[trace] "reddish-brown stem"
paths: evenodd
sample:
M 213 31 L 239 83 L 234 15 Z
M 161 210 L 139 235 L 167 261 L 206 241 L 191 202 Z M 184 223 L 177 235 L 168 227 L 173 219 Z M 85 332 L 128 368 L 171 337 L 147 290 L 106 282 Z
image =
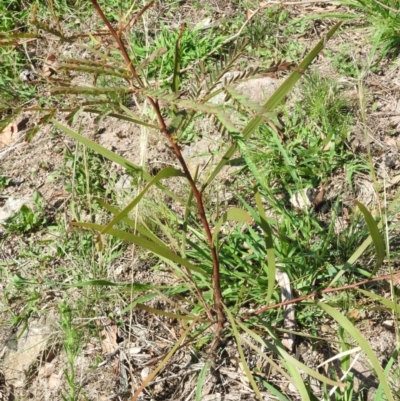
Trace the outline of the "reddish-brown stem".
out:
M 218 322 L 215 334 L 215 339 L 212 348 L 213 352 L 217 348 L 219 343 L 221 334 L 225 320 L 220 283 L 219 264 L 218 256 L 215 247 L 213 243 L 211 230 L 207 220 L 202 199 L 202 195 L 196 185 L 194 181 L 183 157 L 179 146 L 169 134 L 168 129 L 162 116 L 158 104 L 152 98 L 148 98 L 155 111 L 159 122 L 161 131 L 172 147 L 183 169 L 187 179 L 195 197 L 201 222 L 206 233 L 207 238 L 213 261 L 213 280 L 214 300 L 217 312 L 217 322 Z
M 130 20 L 128 22 L 121 30 L 120 32 L 122 32 L 126 30 L 126 29 L 130 29 L 143 14 L 149 8 L 154 5 L 154 1 L 151 1 L 145 5 L 138 13 L 134 14 Z
M 138 83 L 140 87 L 143 87 L 143 83 L 138 75 L 134 66 L 131 60 L 123 43 L 121 38 L 106 17 L 103 12 L 100 6 L 98 5 L 97 0 L 91 0 L 94 7 L 103 21 L 106 25 L 114 38 L 116 40 L 122 55 L 130 70 L 133 76 Z M 134 84 L 133 87 L 137 87 Z
M 329 287 L 325 289 L 311 293 L 307 295 L 290 300 L 269 306 L 265 306 L 257 310 L 252 313 L 245 315 L 240 318 L 241 321 L 245 321 L 253 317 L 261 314 L 269 310 L 278 308 L 292 304 L 298 303 L 305 300 L 316 297 L 321 294 L 325 294 L 333 292 L 337 292 L 354 288 L 356 288 L 368 283 L 373 282 L 384 280 L 389 280 L 392 278 L 400 278 L 400 271 L 390 274 L 383 275 L 375 278 L 363 280 L 363 281 L 338 287 Z
M 197 204 L 198 212 L 200 219 L 206 234 L 213 262 L 213 282 L 214 300 L 217 316 L 217 325 L 214 342 L 212 346 L 212 351 L 215 351 L 219 344 L 221 335 L 225 320 L 225 316 L 222 299 L 222 294 L 220 285 L 219 262 L 217 252 L 212 239 L 212 233 L 206 215 L 201 193 L 197 187 L 183 157 L 179 146 L 168 132 L 168 128 L 161 114 L 158 102 L 149 96 L 148 99 L 152 106 L 157 116 L 159 127 L 163 135 L 171 145 L 178 160 L 183 169 L 185 175 L 193 192 Z M 101 18 L 107 26 L 117 43 L 125 61 L 133 76 L 136 80 L 139 86 L 143 88 L 143 83 L 138 75 L 134 66 L 120 37 L 116 31 L 112 26 L 98 4 L 96 0 L 90 0 Z

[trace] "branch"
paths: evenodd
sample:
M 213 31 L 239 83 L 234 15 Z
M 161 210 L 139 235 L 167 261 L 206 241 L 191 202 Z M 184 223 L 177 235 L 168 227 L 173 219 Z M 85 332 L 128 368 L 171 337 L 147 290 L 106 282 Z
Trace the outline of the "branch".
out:
M 170 144 L 182 168 L 192 190 L 197 203 L 198 213 L 202 224 L 206 234 L 213 262 L 213 281 L 214 300 L 217 317 L 217 327 L 215 333 L 215 338 L 211 348 L 212 352 L 216 350 L 219 344 L 225 320 L 225 315 L 222 300 L 222 295 L 220 283 L 219 262 L 217 252 L 212 240 L 212 233 L 206 215 L 201 193 L 197 187 L 183 157 L 179 146 L 168 132 L 168 128 L 163 117 L 157 100 L 149 96 L 148 99 L 154 110 L 158 119 L 159 127 L 163 135 Z M 119 48 L 133 76 L 141 87 L 145 87 L 137 72 L 129 56 L 125 46 L 117 32 L 112 26 L 98 4 L 96 0 L 90 0 L 101 18 L 106 25 L 117 42 Z M 145 8 L 150 6 L 146 4 Z M 133 87 L 137 88 L 132 83 Z
M 91 0 L 94 7 L 103 21 L 106 25 L 114 38 L 116 40 L 123 57 L 129 68 L 132 74 L 137 81 L 140 87 L 144 86 L 139 76 L 138 75 L 134 66 L 121 39 L 121 38 L 106 17 L 97 2 L 97 0 Z M 137 88 L 134 84 L 133 87 Z
M 252 317 L 257 316 L 267 311 L 303 301 L 312 298 L 317 297 L 318 295 L 342 291 L 359 287 L 365 284 L 372 282 L 381 281 L 381 280 L 400 279 L 400 270 L 395 273 L 383 275 L 372 279 L 367 279 L 360 282 L 343 286 L 337 287 L 329 287 L 323 290 L 314 292 L 307 295 L 290 300 L 269 306 L 265 306 L 255 311 L 240 318 L 241 321 L 246 321 Z

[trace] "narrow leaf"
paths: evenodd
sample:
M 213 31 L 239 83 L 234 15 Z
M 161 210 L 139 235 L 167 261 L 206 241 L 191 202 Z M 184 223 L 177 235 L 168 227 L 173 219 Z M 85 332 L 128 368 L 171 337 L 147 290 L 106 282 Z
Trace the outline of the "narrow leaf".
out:
M 358 207 L 364 216 L 368 228 L 374 245 L 376 250 L 377 258 L 375 267 L 371 273 L 372 277 L 381 266 L 384 260 L 385 256 L 385 247 L 383 239 L 379 231 L 379 229 L 375 220 L 371 214 L 365 206 L 361 202 L 355 201 Z
M 267 325 L 266 327 L 270 335 L 274 339 L 274 344 L 261 337 L 253 331 L 247 328 L 245 325 L 238 321 L 238 325 L 246 332 L 258 342 L 280 356 L 283 363 L 285 367 L 289 370 L 289 365 L 296 367 L 300 370 L 322 382 L 327 384 L 333 386 L 345 387 L 346 385 L 342 383 L 332 380 L 326 377 L 302 363 L 288 353 L 284 348 L 279 339 L 271 329 Z M 302 384 L 297 383 L 298 386 Z
M 368 297 L 369 298 L 377 300 L 379 302 L 385 306 L 390 312 L 395 312 L 393 313 L 397 314 L 400 308 L 400 305 L 386 298 L 380 296 L 376 294 L 369 291 L 364 290 L 360 288 L 355 288 L 357 291 L 362 293 Z
M 131 401 L 136 401 L 143 390 L 146 386 L 152 382 L 160 370 L 165 367 L 167 363 L 172 357 L 181 345 L 196 323 L 195 319 L 182 334 L 171 350 L 159 365 L 154 369 L 150 375 L 145 378 L 142 384 L 135 392 L 132 397 Z
M 189 261 L 181 257 L 173 252 L 168 248 L 155 243 L 139 236 L 120 230 L 114 229 L 109 229 L 108 234 L 121 239 L 128 242 L 133 243 L 159 256 L 167 259 L 173 262 L 180 264 L 193 271 L 202 275 L 206 275 L 206 273 L 199 267 L 190 263 Z M 98 224 L 90 223 L 81 223 L 75 222 L 70 224 L 77 227 L 89 228 L 100 232 L 106 227 Z
M 165 47 L 161 47 L 163 48 L 159 48 L 153 51 L 153 53 L 142 62 L 137 68 L 137 72 L 141 71 L 147 67 L 147 66 L 153 62 L 158 58 L 162 56 L 167 53 L 168 49 Z
M 373 367 L 378 377 L 379 381 L 388 400 L 389 401 L 394 401 L 394 398 L 392 394 L 387 380 L 380 364 L 371 347 L 356 327 L 342 314 L 338 311 L 332 307 L 326 304 L 319 302 L 315 304 L 322 309 L 332 317 L 344 329 L 353 337 L 368 357 L 369 362 Z
M 108 232 L 111 228 L 125 217 L 126 217 L 131 210 L 137 205 L 149 189 L 159 181 L 164 178 L 176 177 L 181 176 L 185 176 L 183 172 L 172 167 L 167 167 L 159 172 L 145 187 L 137 197 L 126 207 L 107 224 L 101 233 L 102 234 Z
M 205 321 L 199 319 L 199 317 L 190 314 L 186 315 L 174 314 L 176 313 L 169 312 L 162 310 L 156 309 L 143 304 L 138 303 L 137 305 L 136 303 L 136 308 L 146 311 L 150 313 L 175 319 L 182 320 L 187 320 L 191 321 L 192 320 L 196 320 L 204 323 Z
M 370 234 L 364 241 L 350 257 L 344 265 L 351 266 L 360 258 L 363 253 L 369 246 L 372 242 L 372 238 Z M 387 215 L 393 212 L 397 206 L 400 199 L 400 190 L 398 190 L 392 202 L 387 210 Z M 341 269 L 327 287 L 333 287 L 334 283 L 339 280 L 342 275 L 346 272 L 346 269 Z M 380 221 L 377 225 L 378 229 L 381 229 L 383 225 L 382 222 L 384 221 Z
M 153 293 L 148 293 L 143 296 L 140 297 L 134 301 L 129 305 L 122 310 L 119 314 L 122 316 L 126 313 L 135 308 L 136 305 L 140 303 L 147 302 L 153 299 L 159 295 L 160 294 L 156 293 L 152 292 Z
M 386 377 L 389 377 L 389 374 L 392 367 L 394 363 L 398 361 L 398 355 L 400 348 L 400 344 L 397 344 L 397 345 L 390 359 L 385 368 L 384 372 Z M 383 399 L 382 395 L 383 389 L 382 383 L 380 383 L 375 395 L 375 399 L 376 401 L 381 400 Z
M 207 360 L 204 365 L 199 375 L 196 390 L 196 396 L 195 400 L 197 401 L 201 401 L 201 397 L 203 388 L 205 381 L 206 378 L 211 366 L 211 361 L 209 360 Z
M 88 65 L 84 65 L 69 63 L 64 64 L 60 64 L 57 69 L 71 70 L 85 72 L 90 74 L 101 75 L 107 75 L 125 79 L 129 79 L 130 75 L 129 71 L 125 70 L 126 71 L 116 68 L 111 68 L 113 67 L 106 68 L 106 66 Z
M 122 119 L 128 121 L 133 122 L 140 125 L 149 127 L 158 130 L 159 128 L 158 126 L 150 123 L 147 123 L 141 120 L 130 110 L 122 104 L 118 105 L 131 117 L 127 117 L 123 115 L 112 113 L 109 114 L 110 117 L 114 117 L 120 119 Z
M 140 167 L 132 163 L 126 159 L 107 149 L 95 142 L 79 134 L 73 130 L 66 126 L 53 119 L 50 121 L 58 128 L 79 142 L 83 144 L 97 153 L 103 156 L 109 160 L 114 162 L 120 165 L 126 169 L 131 172 L 133 171 L 140 174 L 142 179 L 150 182 L 153 178 L 151 175 Z M 158 183 L 157 186 L 159 188 L 166 194 L 179 203 L 184 205 L 184 201 L 165 187 Z
M 167 247 L 167 246 L 164 242 L 148 229 L 127 217 L 125 217 L 121 220 L 128 225 L 133 229 L 146 237 L 152 241 L 159 244 L 159 245 Z M 109 205 L 100 199 L 95 198 L 100 204 L 102 206 L 107 210 L 116 215 L 120 213 L 120 210 L 110 205 Z
M 214 229 L 212 239 L 213 243 L 216 243 L 215 242 L 218 237 L 220 230 L 221 227 L 225 222 L 230 221 L 243 222 L 245 223 L 250 221 L 251 219 L 249 213 L 242 209 L 238 208 L 232 208 L 223 214 L 223 215 L 218 221 Z
M 255 196 L 257 207 L 261 222 L 261 227 L 263 231 L 267 250 L 267 267 L 266 272 L 268 276 L 268 288 L 266 300 L 267 306 L 270 301 L 274 290 L 276 274 L 276 268 L 274 247 L 272 237 L 272 231 L 268 223 L 262 203 L 260 194 L 257 188 L 255 188 Z
M 177 96 L 179 92 L 180 80 L 180 45 L 181 39 L 184 33 L 186 28 L 186 24 L 182 24 L 180 28 L 180 31 L 176 40 L 175 45 L 174 60 L 173 77 L 171 87 L 172 90 Z
M 242 364 L 243 369 L 257 397 L 262 401 L 263 398 L 260 392 L 248 366 L 246 360 L 241 343 L 241 339 L 235 323 L 235 320 L 229 310 L 229 308 L 225 307 L 226 314 L 231 324 L 232 328 L 235 338 L 239 354 L 240 360 Z
M 82 94 L 86 95 L 89 94 L 96 95 L 117 93 L 121 94 L 128 93 L 132 93 L 131 89 L 124 87 L 107 88 L 103 87 L 93 87 L 75 86 L 77 87 L 71 86 L 68 87 L 64 86 L 59 87 L 55 87 L 51 89 L 51 93 L 55 95 L 62 94 Z
M 39 38 L 40 36 L 41 35 L 30 33 L 8 33 L 0 32 L 0 40 L 6 39 L 9 40 L 13 40 L 23 38 Z

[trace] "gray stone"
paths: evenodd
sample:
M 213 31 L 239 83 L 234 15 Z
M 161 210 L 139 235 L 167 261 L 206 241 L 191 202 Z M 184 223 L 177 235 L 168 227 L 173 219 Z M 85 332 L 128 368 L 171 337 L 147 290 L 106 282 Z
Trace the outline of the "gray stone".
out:
M 11 335 L 6 343 L 3 352 L 3 356 L 0 362 L 1 364 L 5 379 L 8 383 L 16 387 L 20 387 L 25 386 L 30 372 L 40 360 L 44 352 L 48 349 L 50 337 L 53 329 L 49 322 L 44 317 L 42 319 L 30 322 L 19 339 L 17 334 Z
M 16 199 L 12 197 L 9 197 L 6 202 L 1 208 L 0 206 L 0 225 L 2 224 L 9 218 L 15 214 L 20 211 L 20 210 L 23 205 L 28 205 L 26 206 L 31 207 L 34 205 L 34 201 L 32 195 L 26 195 L 21 198 Z
M 279 87 L 282 81 L 271 77 L 251 77 L 246 79 L 235 84 L 235 83 L 230 84 L 236 91 L 243 95 L 246 95 L 250 101 L 261 104 L 265 103 Z M 221 93 L 216 96 L 210 100 L 211 103 L 218 104 L 222 104 L 225 97 L 225 93 Z M 233 76 L 240 74 L 240 72 L 233 72 L 225 74 L 223 80 L 228 80 Z M 217 89 L 218 88 L 222 87 L 222 83 L 217 85 Z

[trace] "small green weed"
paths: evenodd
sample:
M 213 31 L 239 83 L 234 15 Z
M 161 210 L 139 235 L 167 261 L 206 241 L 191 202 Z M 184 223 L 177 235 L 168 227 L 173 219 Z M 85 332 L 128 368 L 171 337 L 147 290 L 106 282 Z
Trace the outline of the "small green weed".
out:
M 383 0 L 379 1 L 371 0 L 339 0 L 339 3 L 352 7 L 355 11 L 354 18 L 360 18 L 371 33 L 372 41 L 373 45 L 380 50 L 382 58 L 392 51 L 393 56 L 399 54 L 400 34 L 400 20 L 399 18 L 400 6 L 397 0 Z
M 45 205 L 43 200 L 39 192 L 35 190 L 33 198 L 34 197 L 35 208 L 33 209 L 25 205 L 22 206 L 19 212 L 8 218 L 4 224 L 5 229 L 10 233 L 20 234 L 20 235 L 32 232 L 37 231 L 42 228 L 47 224 L 48 220 L 47 216 L 45 214 Z
M 332 59 L 332 65 L 336 68 L 337 72 L 341 75 L 347 76 L 355 78 L 359 75 L 359 71 L 361 68 L 361 66 L 358 66 L 352 54 L 350 46 L 346 44 L 341 44 L 338 49 L 338 50 L 334 52 L 327 50 L 326 55 Z
M 12 180 L 11 179 L 6 177 L 2 174 L 0 172 L 0 190 L 1 190 L 9 186 Z
M 147 77 L 152 80 L 153 78 L 164 79 L 172 75 L 174 70 L 175 43 L 179 35 L 179 29 L 173 30 L 169 27 L 162 27 L 159 33 L 155 38 L 153 43 L 149 49 L 144 41 L 144 37 L 140 35 L 136 35 L 132 40 L 132 46 L 135 53 L 139 60 L 144 60 L 158 49 L 165 49 L 165 53 L 147 66 Z M 192 29 L 186 29 L 181 38 L 180 46 L 181 68 L 186 68 L 193 62 L 205 59 L 207 55 L 226 39 L 226 36 L 220 35 L 216 35 L 214 31 L 209 30 L 204 34 L 200 29 L 202 25 L 201 23 Z
M 62 181 L 66 191 L 75 195 L 82 199 L 89 194 L 93 197 L 106 194 L 106 187 L 110 180 L 110 173 L 106 170 L 110 163 L 97 154 L 90 150 L 83 148 L 79 148 L 73 154 L 67 149 L 64 154 L 64 164 L 49 177 L 49 182 Z
M 260 57 L 270 63 L 279 59 L 291 62 L 297 62 L 298 58 L 303 50 L 303 46 L 300 42 L 292 40 L 293 34 L 305 31 L 307 23 L 303 21 L 296 24 L 289 24 L 289 13 L 280 6 L 275 6 L 266 9 L 262 14 L 256 16 L 250 24 L 246 28 L 245 34 L 249 41 L 248 52 L 251 57 Z
M 60 314 L 60 325 L 63 335 L 63 343 L 64 349 L 67 359 L 68 367 L 64 371 L 65 376 L 68 387 L 68 393 L 61 396 L 64 401 L 76 401 L 78 398 L 81 390 L 76 382 L 75 375 L 75 369 L 74 362 L 81 349 L 81 335 L 73 323 L 73 311 L 67 302 L 64 301 L 58 305 L 58 310 Z
M 21 10 L 20 4 L 20 0 L 10 0 L 6 1 L 4 0 L 0 0 L 0 14 L 2 17 L 0 23 L 0 32 L 8 32 L 14 28 L 16 24 L 22 20 L 25 15 L 26 17 L 26 12 Z

